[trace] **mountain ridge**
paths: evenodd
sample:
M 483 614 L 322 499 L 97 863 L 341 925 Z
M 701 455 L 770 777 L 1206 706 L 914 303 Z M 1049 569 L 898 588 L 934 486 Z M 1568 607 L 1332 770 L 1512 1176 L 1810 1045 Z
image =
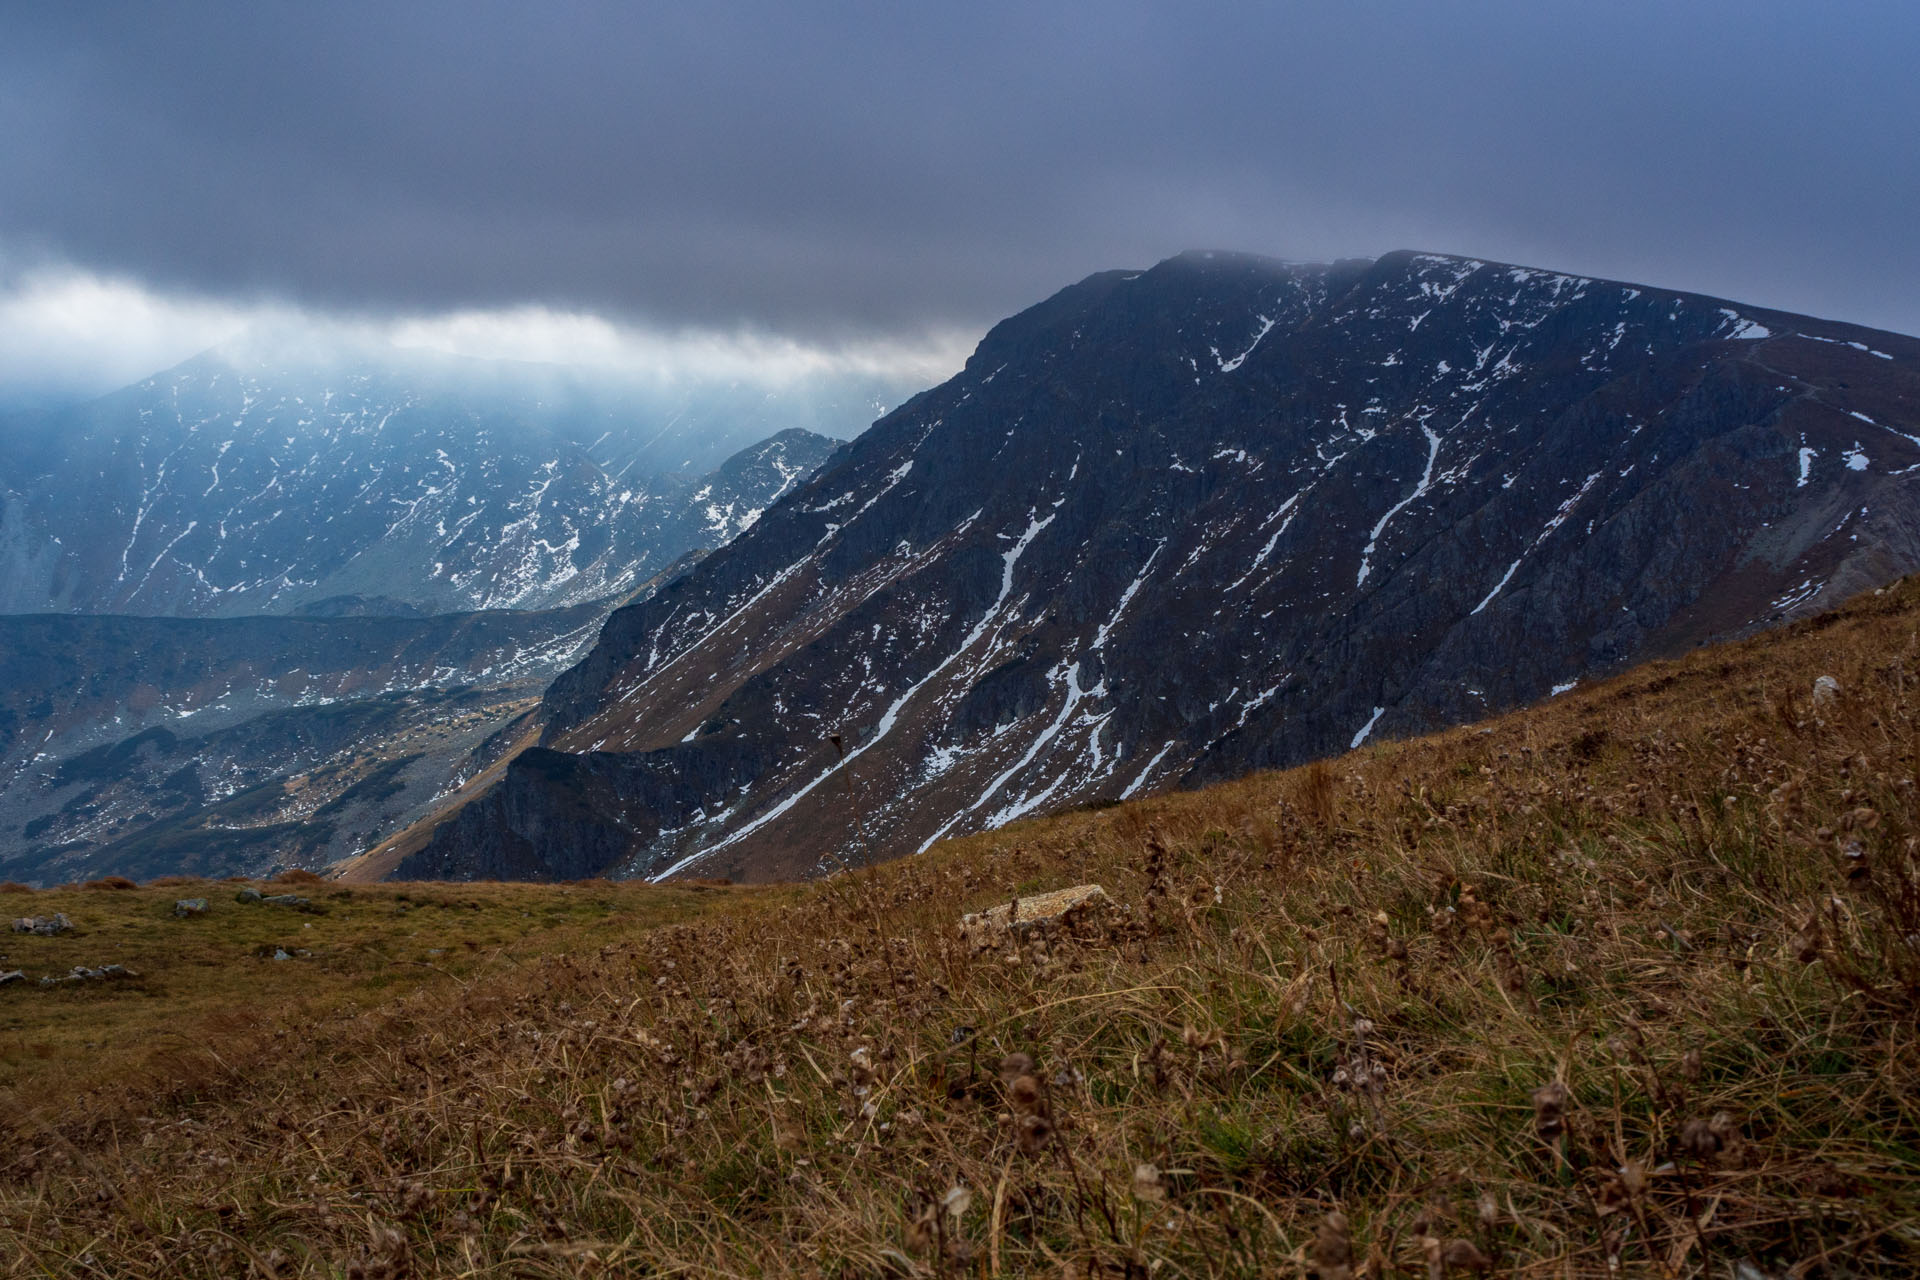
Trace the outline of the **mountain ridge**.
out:
M 874 403 L 840 406 L 820 400 L 836 387 L 802 388 L 789 403 L 749 386 L 712 387 L 675 396 L 564 382 L 554 370 L 501 370 L 488 363 L 277 363 L 210 352 L 80 407 L 0 419 L 0 614 L 42 611 L 218 616 L 282 612 L 336 596 L 392 596 L 425 613 L 564 606 L 623 595 L 685 550 L 729 538 L 779 491 L 819 464 L 839 442 L 797 424 L 832 419 L 842 431 L 869 421 Z
M 401 874 L 797 874 L 839 844 L 890 854 L 1017 817 L 1299 760 L 1516 706 L 1604 670 L 1796 614 L 1920 564 L 1912 472 L 1920 462 L 1920 346 L 1911 339 L 1697 295 L 1408 250 L 1369 261 L 1293 265 L 1244 255 L 1184 254 L 1143 272 L 1099 272 L 993 327 L 960 374 L 890 413 L 754 528 L 647 602 L 614 614 L 589 656 L 547 689 L 541 747 L 515 761 L 492 797 L 469 804 Z

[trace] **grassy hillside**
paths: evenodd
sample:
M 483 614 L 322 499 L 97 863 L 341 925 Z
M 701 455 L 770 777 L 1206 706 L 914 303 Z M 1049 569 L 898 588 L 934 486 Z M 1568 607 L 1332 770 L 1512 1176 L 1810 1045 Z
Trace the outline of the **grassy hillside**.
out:
M 256 1054 L 283 1057 L 290 1035 L 314 1043 L 368 1011 L 407 994 L 432 1000 L 540 957 L 596 948 L 654 926 L 693 919 L 726 896 L 733 911 L 766 892 L 598 883 L 540 887 L 514 884 L 342 886 L 297 872 L 282 882 L 169 878 L 139 887 L 117 878 L 40 893 L 0 884 L 0 931 L 16 917 L 66 915 L 75 929 L 56 938 L 0 932 L 0 973 L 23 971 L 26 980 L 0 988 L 0 1136 L 21 1140 L 65 1119 L 136 1109 L 155 1097 L 192 1098 Z M 107 965 L 123 965 L 131 976 L 40 988 L 39 979 Z M 307 908 L 238 903 L 235 895 L 245 889 L 307 898 Z M 202 917 L 176 918 L 175 902 L 198 897 L 209 905 Z
M 1778 633 L 1651 666 L 1493 722 L 1212 789 L 1024 824 L 809 888 L 742 895 L 647 889 L 456 887 L 347 890 L 354 905 L 401 893 L 495 902 L 504 932 L 412 990 L 341 989 L 317 1017 L 287 1012 L 283 1037 L 204 1026 L 169 1053 L 178 1075 L 24 1109 L 0 1152 L 0 1269 L 67 1275 L 1322 1275 L 1910 1275 L 1920 1269 L 1920 827 L 1914 807 L 1920 584 L 1908 583 Z M 1088 880 L 1103 883 L 1120 907 L 1068 931 L 975 951 L 954 927 L 961 912 Z M 91 988 L 55 993 L 114 1034 L 130 996 Z M 0 989 L 8 1026 L 45 1026 L 46 992 Z M 573 908 L 549 935 L 511 939 L 512 911 Z M 252 989 L 244 1006 L 263 1019 L 294 1008 L 292 990 Z M 114 898 L 77 893 L 8 897 L 17 912 Z M 379 924 L 407 932 L 444 913 L 418 909 Z

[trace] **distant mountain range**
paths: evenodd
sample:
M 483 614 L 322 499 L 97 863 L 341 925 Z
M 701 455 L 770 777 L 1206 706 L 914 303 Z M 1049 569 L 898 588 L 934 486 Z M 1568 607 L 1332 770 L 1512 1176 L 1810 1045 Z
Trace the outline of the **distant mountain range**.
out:
M 516 756 L 498 781 L 388 848 L 402 876 L 799 875 L 1060 809 L 1302 760 L 1551 696 L 1596 673 L 1801 614 L 1920 566 L 1920 341 L 1668 290 L 1439 255 L 1405 253 L 1315 266 L 1212 253 L 1093 276 L 994 328 L 958 376 L 893 411 L 726 546 L 646 600 L 614 612 L 589 654 L 544 694 L 539 745 Z
M 457 779 L 475 748 L 533 705 L 546 681 L 590 644 L 607 610 L 589 603 L 561 610 L 407 617 L 172 619 L 48 614 L 0 618 L 0 879 L 59 881 L 109 874 L 232 873 L 286 865 L 318 865 L 353 853 L 420 812 Z
M 198 617 L 281 613 L 339 596 L 389 597 L 426 613 L 558 607 L 625 594 L 691 548 L 716 546 L 742 529 L 774 498 L 907 391 L 873 379 L 824 379 L 780 393 L 727 383 L 669 392 L 578 381 L 557 371 L 414 355 L 378 363 L 272 362 L 240 350 L 209 353 L 82 407 L 0 418 L 0 614 L 48 611 Z
M 783 422 L 858 430 L 884 385 L 828 379 L 771 396 L 764 389 L 707 385 L 669 398 L 576 383 L 553 371 L 439 360 L 274 365 L 232 353 L 211 353 L 81 408 L 0 419 L 0 606 L 16 615 L 0 617 L 0 878 L 53 881 L 106 874 L 259 872 L 277 864 L 317 866 L 362 851 L 487 765 L 552 677 L 584 653 L 614 605 L 644 595 L 744 529 L 839 447 L 837 439 Z

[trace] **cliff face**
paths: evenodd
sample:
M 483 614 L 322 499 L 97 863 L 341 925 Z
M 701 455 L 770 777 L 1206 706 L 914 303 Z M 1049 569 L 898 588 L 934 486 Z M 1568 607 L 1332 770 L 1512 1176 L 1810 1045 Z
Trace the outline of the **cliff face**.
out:
M 1550 695 L 1591 673 L 1796 615 L 1920 565 L 1920 342 L 1686 294 L 1435 255 L 1400 253 L 1376 260 L 1304 266 L 1229 255 L 1187 254 L 1144 272 L 1098 274 L 993 329 L 960 375 L 885 418 L 735 541 L 648 601 L 614 613 L 590 654 L 546 692 L 544 746 L 436 834 L 401 874 L 485 875 L 512 862 L 514 874 L 793 875 L 1054 809 L 1296 761 Z

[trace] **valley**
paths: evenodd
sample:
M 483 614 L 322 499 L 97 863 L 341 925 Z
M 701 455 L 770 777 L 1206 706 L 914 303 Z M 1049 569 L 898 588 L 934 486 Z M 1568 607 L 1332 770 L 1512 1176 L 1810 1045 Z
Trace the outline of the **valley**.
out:
M 547 682 L 586 652 L 610 610 L 656 589 L 749 525 L 832 453 L 836 440 L 792 425 L 750 438 L 781 418 L 856 427 L 832 396 L 850 387 L 797 387 L 782 406 L 763 391 L 708 387 L 664 403 L 566 383 L 563 374 L 419 357 L 372 366 L 272 365 L 244 352 L 214 352 L 77 410 L 0 419 L 0 600 L 22 612 L 0 617 L 0 877 L 41 884 L 117 875 L 268 873 L 282 867 L 322 867 L 363 853 L 490 766 L 533 711 Z

